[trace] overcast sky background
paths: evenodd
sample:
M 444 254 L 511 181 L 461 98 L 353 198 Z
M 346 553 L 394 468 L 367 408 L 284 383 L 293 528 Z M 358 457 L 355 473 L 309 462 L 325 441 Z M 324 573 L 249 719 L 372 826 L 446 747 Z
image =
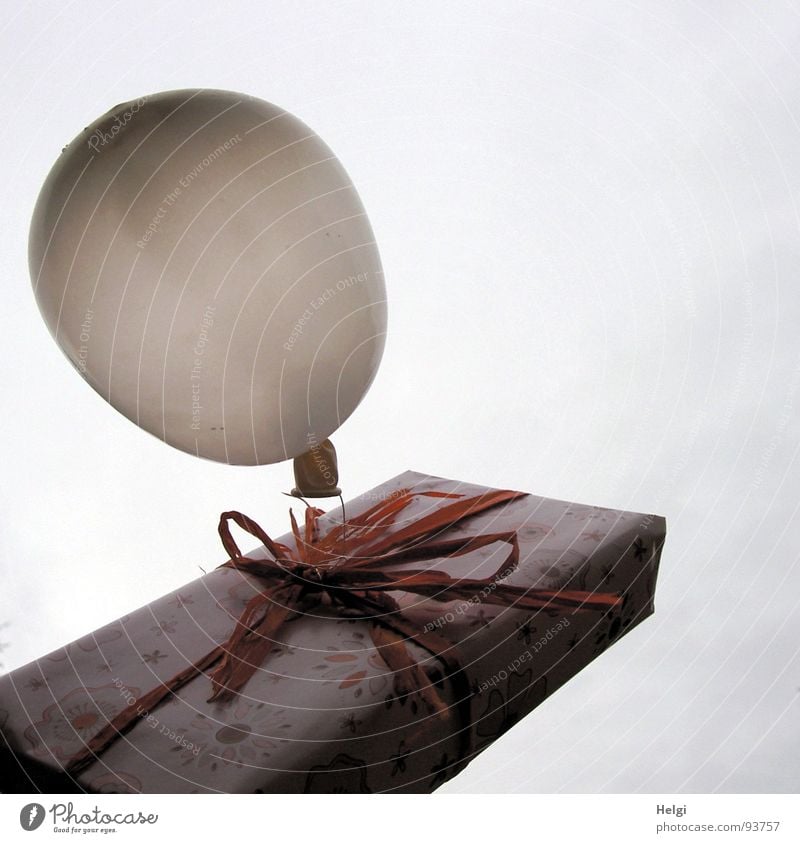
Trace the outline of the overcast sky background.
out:
M 38 313 L 27 274 L 27 230 L 38 189 L 64 144 L 114 104 L 160 90 L 205 86 L 247 92 L 287 108 L 316 130 L 340 157 L 364 200 L 381 250 L 390 304 L 387 352 L 372 391 L 335 437 L 346 497 L 408 469 L 586 503 L 665 515 L 669 534 L 660 569 L 656 614 L 546 702 L 444 788 L 451 792 L 792 791 L 800 789 L 799 530 L 800 272 L 800 3 L 688 3 L 238 2 L 208 5 L 144 1 L 20 4 L 0 34 L 3 51 L 0 258 L 3 282 L 0 333 L 3 360 L 1 641 L 3 669 L 17 667 L 186 582 L 225 559 L 215 532 L 219 511 L 235 508 L 284 533 L 291 465 L 238 469 L 195 459 L 140 431 L 92 391 L 57 349 Z

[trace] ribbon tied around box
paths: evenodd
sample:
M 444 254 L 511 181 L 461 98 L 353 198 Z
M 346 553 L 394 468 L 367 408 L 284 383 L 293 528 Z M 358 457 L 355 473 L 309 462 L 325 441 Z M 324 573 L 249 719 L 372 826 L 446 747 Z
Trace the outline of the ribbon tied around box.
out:
M 66 771 L 76 775 L 143 716 L 199 674 L 209 671 L 212 691 L 209 701 L 233 699 L 267 660 L 276 643 L 275 635 L 291 618 L 325 604 L 345 617 L 358 617 L 370 621 L 371 641 L 394 677 L 395 693 L 421 702 L 430 718 L 449 719 L 450 710 L 437 687 L 408 645 L 415 644 L 444 666 L 445 678 L 451 681 L 461 726 L 459 732 L 461 760 L 469 760 L 472 692 L 462 668 L 457 646 L 439 633 L 420 629 L 405 614 L 391 592 L 408 592 L 434 601 L 474 600 L 520 610 L 608 610 L 620 604 L 620 595 L 575 590 L 527 588 L 502 583 L 520 563 L 516 530 L 440 539 L 441 534 L 485 510 L 524 497 L 526 493 L 497 489 L 474 497 L 436 490 L 415 492 L 403 488 L 356 516 L 334 526 L 323 537 L 319 522 L 324 511 L 308 505 L 302 534 L 294 514 L 290 511 L 295 548 L 272 540 L 255 521 L 236 511 L 222 513 L 218 530 L 229 559 L 224 565 L 257 577 L 264 586 L 248 601 L 228 639 L 194 663 L 142 696 L 136 709 L 127 708 L 105 724 L 67 764 Z M 409 563 L 459 556 L 500 542 L 510 547 L 502 563 L 491 576 L 479 579 L 454 577 L 436 568 L 409 569 Z M 393 530 L 399 516 L 417 497 L 452 501 Z M 267 558 L 244 557 L 230 531 L 231 521 L 262 542 Z

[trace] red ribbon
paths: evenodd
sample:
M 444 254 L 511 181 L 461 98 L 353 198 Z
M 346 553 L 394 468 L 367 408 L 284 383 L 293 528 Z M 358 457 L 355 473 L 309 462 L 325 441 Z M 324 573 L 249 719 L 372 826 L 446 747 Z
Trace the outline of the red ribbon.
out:
M 404 489 L 320 536 L 319 521 L 324 511 L 307 507 L 303 534 L 290 510 L 295 549 L 272 540 L 255 521 L 238 512 L 222 513 L 218 531 L 230 559 L 224 564 L 260 578 L 265 585 L 247 604 L 228 640 L 182 671 L 141 697 L 137 707 L 128 707 L 107 723 L 65 767 L 73 775 L 81 771 L 133 724 L 194 677 L 211 668 L 212 701 L 233 698 L 268 658 L 279 630 L 290 618 L 325 603 L 337 607 L 343 615 L 371 619 L 370 632 L 373 644 L 393 674 L 397 695 L 413 697 L 431 714 L 447 719 L 450 711 L 426 672 L 407 647 L 412 641 L 442 663 L 454 689 L 454 696 L 463 726 L 460 732 L 462 761 L 470 752 L 471 694 L 455 645 L 439 634 L 419 630 L 389 593 L 403 591 L 446 603 L 458 599 L 529 610 L 586 609 L 606 610 L 619 604 L 619 595 L 570 590 L 527 589 L 499 582 L 517 568 L 520 552 L 515 530 L 449 539 L 436 538 L 444 531 L 494 506 L 521 498 L 525 493 L 495 489 L 475 497 L 435 491 L 413 492 Z M 396 565 L 447 557 L 456 557 L 501 541 L 510 547 L 505 560 L 491 576 L 483 579 L 456 578 L 434 568 L 392 570 Z M 457 500 L 390 532 L 401 512 L 418 497 Z M 243 556 L 230 531 L 231 521 L 261 541 L 270 556 L 262 560 Z

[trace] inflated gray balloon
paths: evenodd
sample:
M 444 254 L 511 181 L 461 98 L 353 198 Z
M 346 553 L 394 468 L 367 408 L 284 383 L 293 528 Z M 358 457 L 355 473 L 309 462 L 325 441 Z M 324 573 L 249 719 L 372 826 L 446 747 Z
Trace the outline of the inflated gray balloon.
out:
M 173 446 L 202 457 L 234 464 L 267 464 L 295 457 L 325 439 L 354 411 L 373 379 L 383 352 L 386 323 L 385 292 L 379 254 L 363 206 L 345 170 L 322 140 L 297 118 L 272 104 L 241 94 L 211 89 L 165 92 L 120 105 L 84 130 L 63 152 L 47 178 L 35 207 L 30 236 L 30 267 L 38 305 L 58 345 L 96 391 L 129 419 Z

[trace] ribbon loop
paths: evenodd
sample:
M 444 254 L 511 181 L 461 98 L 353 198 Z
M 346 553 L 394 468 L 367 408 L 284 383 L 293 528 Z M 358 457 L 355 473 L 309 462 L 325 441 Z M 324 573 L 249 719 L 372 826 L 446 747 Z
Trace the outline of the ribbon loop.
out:
M 230 530 L 228 521 L 233 521 L 242 529 L 259 540 L 268 550 L 277 562 L 281 555 L 279 548 L 259 525 L 247 516 L 237 511 L 229 511 L 221 513 L 218 530 L 223 546 L 231 559 L 240 559 L 244 558 Z

